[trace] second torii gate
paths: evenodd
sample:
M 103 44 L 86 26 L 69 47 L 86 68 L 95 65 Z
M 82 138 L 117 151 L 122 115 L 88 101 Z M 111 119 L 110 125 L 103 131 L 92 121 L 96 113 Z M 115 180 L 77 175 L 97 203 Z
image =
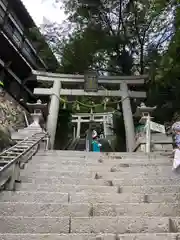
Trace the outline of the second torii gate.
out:
M 72 123 L 76 123 L 77 124 L 76 137 L 80 137 L 81 125 L 81 123 L 89 123 L 91 121 L 101 123 L 103 124 L 104 132 L 104 134 L 105 138 L 108 133 L 108 125 L 114 126 L 113 125 L 113 112 L 106 112 L 104 113 L 83 113 L 73 114 L 72 117 Z
M 106 90 L 89 91 L 87 92 L 82 89 L 73 89 L 63 88 L 63 84 L 69 84 L 69 83 L 78 85 L 84 83 L 84 75 L 59 74 L 45 72 L 33 71 L 33 74 L 38 82 L 53 82 L 53 88 L 34 88 L 34 94 L 39 95 L 49 95 L 51 98 L 47 126 L 47 130 L 50 135 L 51 148 L 53 148 L 55 139 L 60 101 L 59 100 L 60 96 L 91 96 L 118 97 L 122 97 L 122 108 L 124 120 L 126 135 L 126 144 L 128 152 L 132 152 L 134 148 L 135 142 L 135 138 L 133 118 L 131 107 L 130 98 L 146 98 L 146 92 L 134 91 L 128 91 L 128 85 L 140 85 L 144 84 L 144 79 L 148 77 L 145 75 L 141 76 L 122 76 L 124 77 L 116 76 L 102 76 L 98 77 L 98 84 L 115 85 L 119 85 L 121 89 L 115 90 Z

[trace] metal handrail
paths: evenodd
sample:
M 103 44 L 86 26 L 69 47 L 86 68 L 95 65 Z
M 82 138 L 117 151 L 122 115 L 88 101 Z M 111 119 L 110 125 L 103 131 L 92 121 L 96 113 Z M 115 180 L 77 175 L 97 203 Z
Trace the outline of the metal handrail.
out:
M 11 165 L 15 163 L 23 156 L 27 153 L 34 147 L 43 139 L 48 136 L 48 133 L 44 133 L 44 135 L 34 143 L 26 149 L 16 157 L 8 163 L 3 167 L 0 169 L 0 173 L 1 173 L 11 166 Z M 11 150 L 20 144 L 25 142 L 29 139 L 36 135 L 35 133 L 33 136 L 25 138 L 25 139 L 12 147 L 1 153 L 0 156 L 4 155 L 4 153 L 6 153 Z
M 79 137 L 78 137 L 74 139 L 68 147 L 67 150 L 75 150 L 76 147 L 80 139 Z
M 75 139 L 70 138 L 67 143 L 63 148 L 63 150 L 67 150 L 74 140 Z
M 26 112 L 24 110 L 23 112 L 26 124 L 26 126 L 29 126 L 29 122 L 27 118 Z

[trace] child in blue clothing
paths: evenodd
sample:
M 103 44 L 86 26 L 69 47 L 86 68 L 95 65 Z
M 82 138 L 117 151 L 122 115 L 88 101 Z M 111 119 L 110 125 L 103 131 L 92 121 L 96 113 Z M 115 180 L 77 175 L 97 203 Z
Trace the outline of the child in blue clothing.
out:
M 100 152 L 100 148 L 102 145 L 98 142 L 97 137 L 97 132 L 95 131 L 93 131 L 93 134 L 92 139 L 93 137 L 92 144 L 92 148 L 93 152 Z

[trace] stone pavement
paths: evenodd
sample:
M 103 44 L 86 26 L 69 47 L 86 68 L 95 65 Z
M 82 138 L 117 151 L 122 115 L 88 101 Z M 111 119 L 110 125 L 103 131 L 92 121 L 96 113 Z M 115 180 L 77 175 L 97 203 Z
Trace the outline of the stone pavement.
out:
M 147 155 L 143 153 L 90 153 L 74 151 L 39 151 L 27 165 L 25 169 L 21 172 L 21 177 L 22 183 L 17 184 L 16 192 L 0 191 L 0 240 L 108 240 L 180 240 L 180 182 L 179 173 L 173 173 L 171 170 L 172 160 L 156 154 Z

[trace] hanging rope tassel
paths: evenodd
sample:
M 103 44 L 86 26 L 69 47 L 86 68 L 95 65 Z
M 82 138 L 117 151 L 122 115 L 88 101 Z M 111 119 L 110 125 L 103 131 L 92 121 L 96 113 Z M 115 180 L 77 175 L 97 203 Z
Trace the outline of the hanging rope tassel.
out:
M 120 105 L 121 104 L 117 103 L 117 110 L 120 110 Z
M 66 103 L 64 101 L 63 108 L 64 109 L 66 109 Z
M 80 111 L 80 107 L 78 103 L 77 102 L 76 109 L 78 111 Z

